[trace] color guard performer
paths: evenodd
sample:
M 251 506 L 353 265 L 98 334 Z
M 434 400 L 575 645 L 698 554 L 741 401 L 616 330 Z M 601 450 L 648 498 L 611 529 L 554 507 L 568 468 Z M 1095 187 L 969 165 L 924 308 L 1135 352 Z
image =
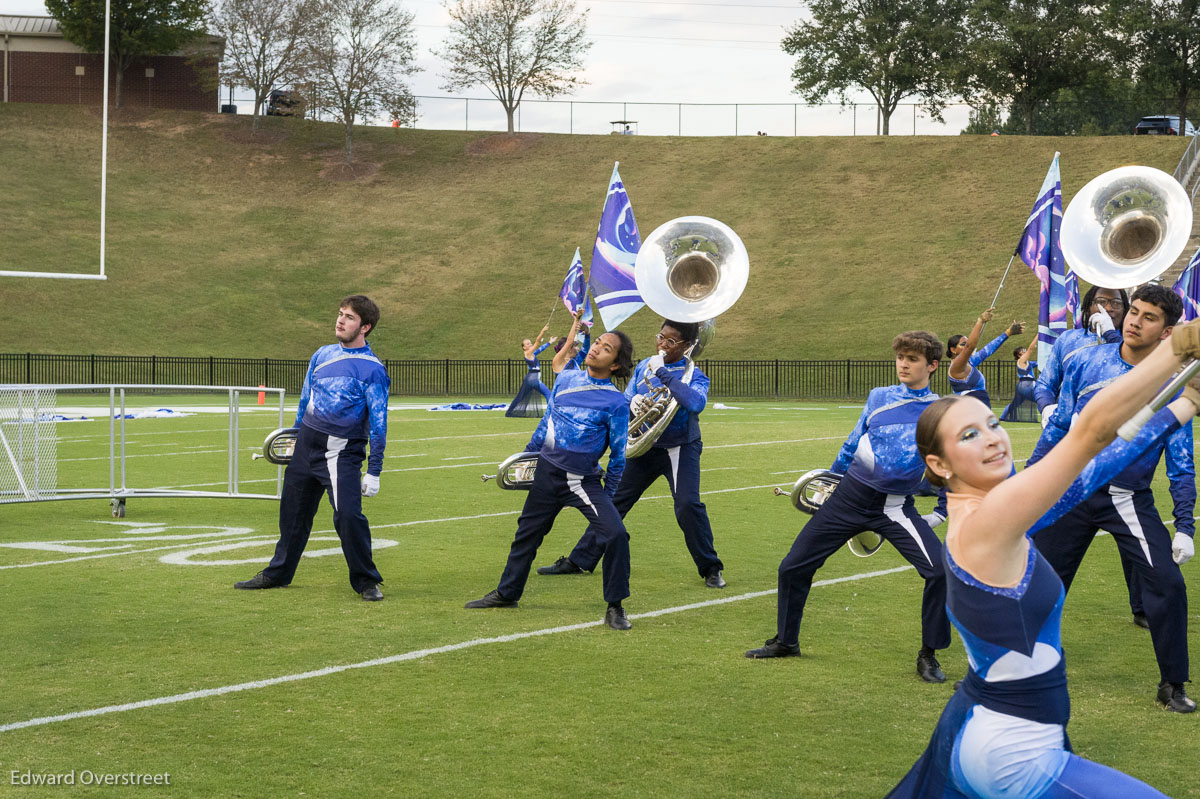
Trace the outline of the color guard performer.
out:
M 968 336 L 956 335 L 949 337 L 948 352 L 952 359 L 948 375 L 952 391 L 956 394 L 968 394 L 976 397 L 990 407 L 991 401 L 986 389 L 986 380 L 977 366 L 988 358 L 1011 336 L 1020 334 L 1024 329 L 1024 323 L 1013 321 L 1005 332 L 977 351 L 976 348 L 984 325 L 994 317 L 994 308 L 989 308 L 979 316 Z

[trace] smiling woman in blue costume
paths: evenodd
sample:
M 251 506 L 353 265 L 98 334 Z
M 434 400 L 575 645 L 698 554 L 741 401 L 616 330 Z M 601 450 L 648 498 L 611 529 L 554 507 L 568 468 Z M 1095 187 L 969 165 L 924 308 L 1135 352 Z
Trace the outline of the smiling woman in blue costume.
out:
M 1185 359 L 1200 356 L 1200 324 L 1177 327 L 1172 337 L 1131 371 L 1108 386 L 1083 410 L 1065 438 L 1043 460 L 1014 475 L 1009 438 L 990 409 L 971 397 L 946 397 L 924 410 L 917 427 L 917 442 L 931 481 L 949 488 L 949 524 L 944 547 L 947 581 L 947 609 L 964 642 L 970 666 L 966 679 L 947 705 L 923 756 L 888 797 L 914 797 L 1064 799 L 1068 797 L 1163 797 L 1162 793 L 1130 776 L 1072 754 L 1066 735 L 1069 703 L 1060 633 L 1064 589 L 1057 575 L 1033 545 L 1030 535 L 1051 523 L 1115 475 L 1138 455 L 1198 412 L 1200 380 L 1148 422 L 1132 442 L 1114 441 L 1117 428 L 1134 415 Z
M 541 352 L 555 343 L 554 337 L 542 344 L 542 340 L 549 328 L 549 323 L 542 328 L 535 340 L 524 339 L 522 343 L 523 355 L 527 364 L 528 372 L 517 395 L 510 403 L 505 415 L 509 417 L 522 417 L 539 418 L 543 416 L 551 394 L 550 389 L 541 381 L 539 356 Z

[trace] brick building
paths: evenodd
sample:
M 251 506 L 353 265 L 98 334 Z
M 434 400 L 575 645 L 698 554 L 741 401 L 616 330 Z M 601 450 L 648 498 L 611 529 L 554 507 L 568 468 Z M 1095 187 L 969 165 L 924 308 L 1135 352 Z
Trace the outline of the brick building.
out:
M 63 38 L 57 21 L 50 17 L 0 15 L 0 45 L 3 57 L 2 102 L 14 102 L 101 105 L 104 69 L 103 54 L 91 54 Z M 122 86 L 122 105 L 217 112 L 219 90 L 202 88 L 196 69 L 182 53 L 139 59 L 125 71 Z M 203 46 L 212 51 L 212 64 L 218 61 L 223 52 L 224 39 L 209 36 Z M 111 103 L 115 92 L 115 72 L 110 65 L 109 94 Z

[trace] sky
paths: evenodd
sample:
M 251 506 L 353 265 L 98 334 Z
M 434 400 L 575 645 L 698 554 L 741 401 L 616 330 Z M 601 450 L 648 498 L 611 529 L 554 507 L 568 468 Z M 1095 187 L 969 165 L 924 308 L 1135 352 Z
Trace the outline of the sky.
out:
M 853 112 L 829 98 L 830 105 L 810 109 L 792 89 L 791 74 L 795 60 L 779 48 L 786 30 L 802 18 L 799 0 L 693 0 L 578 0 L 579 9 L 589 8 L 588 33 L 593 45 L 586 55 L 584 71 L 588 83 L 562 102 L 543 103 L 527 97 L 521 108 L 520 130 L 608 134 L 614 120 L 632 120 L 634 131 L 643 135 L 797 135 L 866 135 L 876 131 L 876 112 L 869 95 L 860 92 L 854 99 L 864 105 Z M 439 129 L 504 130 L 504 110 L 482 87 L 450 97 L 441 87 L 443 64 L 433 53 L 448 34 L 449 18 L 440 0 L 399 0 L 399 5 L 415 13 L 419 72 L 411 77 L 412 92 L 418 96 L 418 127 Z M 968 121 L 965 107 L 950 107 L 943 126 L 902 104 L 891 120 L 893 135 L 958 134 Z M 0 0 L 0 14 L 46 14 L 41 0 Z M 237 102 L 240 114 L 251 112 L 249 103 Z M 250 93 L 235 90 L 235 103 Z

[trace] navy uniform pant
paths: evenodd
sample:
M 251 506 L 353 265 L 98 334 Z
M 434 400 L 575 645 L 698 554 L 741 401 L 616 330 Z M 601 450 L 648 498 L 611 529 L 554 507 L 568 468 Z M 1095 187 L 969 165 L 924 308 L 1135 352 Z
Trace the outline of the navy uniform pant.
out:
M 713 571 L 725 568 L 715 550 L 712 531 L 704 503 L 700 502 L 700 457 L 703 446 L 700 440 L 691 443 L 669 448 L 653 447 L 644 455 L 629 459 L 613 502 L 622 520 L 650 486 L 661 476 L 665 476 L 672 494 L 676 519 L 684 535 L 685 543 L 700 575 L 705 578 Z M 595 525 L 589 525 L 569 557 L 575 565 L 588 571 L 594 570 L 603 552 Z
M 518 521 L 518 527 L 498 589 L 503 598 L 515 601 L 521 597 L 538 548 L 562 509 L 567 506 L 578 508 L 597 531 L 596 538 L 603 554 L 603 598 L 609 602 L 618 602 L 629 596 L 630 557 L 628 535 L 611 498 L 605 493 L 599 474 L 583 475 L 569 473 L 539 457 L 533 482 Z
M 883 494 L 850 477 L 843 477 L 837 487 L 801 531 L 779 567 L 777 637 L 785 645 L 797 645 L 804 607 L 816 572 L 832 554 L 860 532 L 873 530 L 894 546 L 925 580 L 922 604 L 922 645 L 934 649 L 944 649 L 950 644 L 950 625 L 946 609 L 946 587 L 941 542 L 917 511 L 912 497 Z
M 361 509 L 361 471 L 367 444 L 366 439 L 346 439 L 328 435 L 301 425 L 291 461 L 285 469 L 279 517 L 280 537 L 273 558 L 263 574 L 274 582 L 285 585 L 292 581 L 311 532 L 313 521 L 323 494 L 327 493 L 333 508 L 333 520 L 349 570 L 350 584 L 357 593 L 383 581 L 373 562 L 369 523 Z
M 1185 580 L 1172 558 L 1172 537 L 1158 515 L 1151 490 L 1130 491 L 1109 485 L 1089 497 L 1053 524 L 1037 532 L 1034 537 L 1035 544 L 1057 573 L 1068 591 L 1084 556 L 1099 529 L 1109 532 L 1140 578 L 1143 606 L 1162 680 L 1179 683 L 1188 681 L 1189 665 L 1187 642 L 1187 601 Z

